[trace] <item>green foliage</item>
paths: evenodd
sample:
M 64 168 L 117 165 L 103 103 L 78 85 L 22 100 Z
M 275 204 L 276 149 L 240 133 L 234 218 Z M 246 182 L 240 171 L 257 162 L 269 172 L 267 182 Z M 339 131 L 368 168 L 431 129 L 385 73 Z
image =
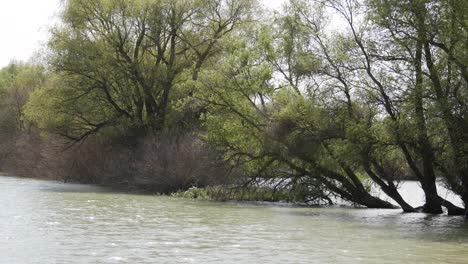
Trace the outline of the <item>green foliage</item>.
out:
M 397 190 L 398 180 L 414 175 L 427 187 L 440 175 L 468 201 L 468 135 L 467 8 L 466 1 L 427 0 L 423 1 L 370 0 L 366 1 L 317 1 L 291 0 L 267 22 L 255 21 L 256 2 L 247 0 L 180 1 L 176 0 L 67 0 L 64 5 L 61 23 L 53 29 L 50 41 L 49 74 L 40 66 L 12 65 L 0 71 L 0 131 L 26 130 L 31 121 L 46 135 L 59 135 L 75 143 L 94 135 L 105 139 L 138 136 L 152 132 L 160 136 L 162 131 L 197 131 L 209 143 L 220 151 L 227 162 L 235 168 L 240 178 L 289 179 L 300 191 L 295 192 L 303 199 L 314 190 L 329 190 L 345 199 L 372 207 L 389 205 L 369 194 L 368 182 L 372 181 L 404 207 Z M 261 188 L 245 195 L 250 199 L 294 199 L 284 193 Z M 192 189 L 187 196 L 211 197 L 210 190 Z M 336 18 L 341 28 L 335 29 L 329 22 Z M 428 196 L 439 195 L 426 190 Z
M 43 67 L 38 65 L 16 64 L 14 63 L 0 70 L 0 119 L 1 132 L 4 136 L 8 135 L 12 136 L 16 130 L 25 129 L 28 125 L 28 119 L 24 117 L 23 107 L 27 102 L 31 92 L 41 87 L 46 78 L 46 75 Z
M 38 92 L 34 105 L 28 112 L 45 129 L 50 128 L 52 133 L 58 133 L 72 140 L 82 140 L 109 127 L 126 130 L 124 128 L 158 131 L 173 124 L 168 124 L 168 120 L 175 123 L 184 117 L 177 114 L 179 101 L 186 100 L 192 89 L 187 85 L 189 80 L 196 80 L 199 71 L 213 63 L 223 51 L 223 39 L 236 31 L 238 27 L 251 17 L 251 10 L 256 2 L 243 0 L 231 2 L 222 0 L 200 1 L 158 1 L 154 0 L 112 1 L 68 0 L 62 15 L 62 24 L 53 29 L 53 36 L 49 43 L 52 54 L 50 61 L 51 67 L 56 74 L 47 91 Z M 56 119 L 53 114 L 45 120 L 33 113 L 42 99 L 49 110 L 60 109 Z M 48 99 L 41 95 L 52 92 L 53 99 Z
M 271 188 L 261 187 L 251 187 L 243 188 L 219 186 L 209 186 L 211 187 L 199 188 L 193 187 L 185 191 L 173 193 L 172 196 L 190 199 L 221 201 L 257 201 L 280 202 L 303 203 L 310 203 L 308 202 L 320 203 L 319 197 L 318 197 L 312 201 L 308 201 L 312 194 L 300 188 L 294 189 L 287 189 L 275 190 Z

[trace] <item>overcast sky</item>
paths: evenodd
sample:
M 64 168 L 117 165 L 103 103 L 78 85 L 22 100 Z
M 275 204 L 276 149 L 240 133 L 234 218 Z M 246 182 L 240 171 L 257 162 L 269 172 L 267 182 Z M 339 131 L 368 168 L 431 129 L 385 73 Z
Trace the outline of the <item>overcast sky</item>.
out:
M 1 38 L 0 45 L 0 67 L 4 67 L 13 59 L 27 61 L 46 39 L 48 25 L 53 24 L 53 18 L 59 7 L 60 0 L 0 0 L 0 34 Z
M 34 52 L 38 51 L 47 39 L 48 29 L 54 23 L 54 19 L 57 15 L 61 0 L 0 0 L 0 68 L 8 65 L 10 61 L 14 59 L 22 61 L 27 61 L 33 56 Z M 264 4 L 273 8 L 279 7 L 284 0 L 262 0 Z

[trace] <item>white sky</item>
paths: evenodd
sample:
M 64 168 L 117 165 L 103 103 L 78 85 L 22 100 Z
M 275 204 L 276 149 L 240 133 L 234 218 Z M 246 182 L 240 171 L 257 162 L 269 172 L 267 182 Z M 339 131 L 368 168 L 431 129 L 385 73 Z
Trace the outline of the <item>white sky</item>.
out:
M 33 54 L 39 50 L 46 42 L 48 33 L 48 28 L 53 24 L 60 6 L 61 0 L 0 0 L 0 68 L 8 65 L 11 60 L 27 61 L 33 59 Z M 261 0 L 265 5 L 272 8 L 278 8 L 284 0 Z
M 34 52 L 37 51 L 47 38 L 48 29 L 48 25 L 52 25 L 54 16 L 59 8 L 60 0 L 0 0 L 0 67 L 4 67 L 13 59 L 24 61 L 30 59 Z

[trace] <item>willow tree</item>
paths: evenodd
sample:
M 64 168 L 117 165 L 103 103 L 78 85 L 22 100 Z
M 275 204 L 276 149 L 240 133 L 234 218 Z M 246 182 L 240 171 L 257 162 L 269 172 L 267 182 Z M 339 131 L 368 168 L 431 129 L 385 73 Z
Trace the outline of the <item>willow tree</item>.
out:
M 224 151 L 227 159 L 245 168 L 251 177 L 259 176 L 263 180 L 276 177 L 276 183 L 287 181 L 292 186 L 305 185 L 310 192 L 310 197 L 317 197 L 313 194 L 319 193 L 318 199 L 326 193 L 331 192 L 351 202 L 373 208 L 394 208 L 392 204 L 371 195 L 367 184 L 361 180 L 358 171 L 341 163 L 339 158 L 332 154 L 334 148 L 340 148 L 339 140 L 344 131 L 340 123 L 345 117 L 341 107 L 326 107 L 323 103 L 327 98 L 320 96 L 314 97 L 303 84 L 310 82 L 309 71 L 320 68 L 319 59 L 300 51 L 294 43 L 298 41 L 293 35 L 300 34 L 285 18 L 284 23 L 274 24 L 278 33 L 271 32 L 266 26 L 258 30 L 253 35 L 233 41 L 230 54 L 223 59 L 216 68 L 201 70 L 199 77 L 196 98 L 207 103 L 206 123 L 207 135 L 209 142 Z
M 449 12 L 437 4 L 430 4 L 382 1 L 380 9 L 370 9 L 359 1 L 319 1 L 314 5 L 308 1 L 290 1 L 272 26 L 255 39 L 258 48 L 248 47 L 249 52 L 236 55 L 242 60 L 227 63 L 218 75 L 211 72 L 208 79 L 203 78 L 205 90 L 210 88 L 206 96 L 214 109 L 208 119 L 213 142 L 222 146 L 235 156 L 242 155 L 261 164 L 281 164 L 296 172 L 299 177 L 307 175 L 345 199 L 372 207 L 385 205 L 368 194 L 366 184 L 370 180 L 375 183 L 407 212 L 413 212 L 417 210 L 403 200 L 398 191 L 398 181 L 408 172 L 420 181 L 427 198 L 422 210 L 428 213 L 442 213 L 442 206 L 448 208 L 449 214 L 461 214 L 461 209 L 440 197 L 437 192 L 436 177 L 443 174 L 452 186 L 462 186 L 464 168 L 460 161 L 466 157 L 463 153 L 466 119 L 463 71 L 463 40 L 451 37 L 453 42 L 445 52 L 439 36 L 431 41 L 426 40 L 439 31 L 421 31 L 436 23 L 441 28 L 457 25 L 463 35 L 462 20 L 458 15 L 453 23 L 431 22 L 425 12 L 443 11 L 441 17 L 445 17 Z M 332 31 L 324 13 L 342 22 L 338 30 Z M 389 19 L 382 14 L 390 14 L 396 21 L 392 32 L 384 24 Z M 271 76 L 256 75 L 260 64 L 272 72 Z M 449 84 L 446 96 L 437 92 L 442 81 Z M 444 137 L 444 129 L 450 132 L 448 137 Z M 440 52 L 434 52 L 438 45 L 442 47 Z M 454 146 L 455 141 L 462 145 Z
M 23 151 L 22 146 L 30 137 L 34 138 L 34 126 L 29 122 L 24 113 L 23 108 L 32 92 L 42 86 L 46 79 L 47 74 L 42 66 L 30 64 L 24 64 L 13 62 L 8 66 L 0 70 L 0 170 L 11 172 L 18 171 L 16 159 L 22 156 L 30 162 L 29 164 L 37 162 L 31 156 L 30 152 Z
M 313 3 L 309 1 L 290 1 L 285 7 L 283 14 L 277 18 L 277 27 L 273 44 L 264 46 L 269 60 L 282 77 L 283 84 L 294 88 L 295 94 L 310 104 L 316 104 L 315 108 L 328 112 L 323 118 L 333 119 L 330 123 L 336 128 L 334 133 L 329 129 L 320 133 L 329 135 L 314 139 L 323 150 L 320 155 L 335 162 L 327 166 L 343 174 L 345 179 L 359 189 L 371 180 L 389 196 L 400 205 L 405 212 L 415 212 L 414 208 L 405 201 L 398 192 L 398 183 L 405 171 L 398 149 L 388 143 L 390 137 L 385 128 L 385 120 L 381 105 L 368 100 L 370 96 L 375 97 L 374 89 L 370 89 L 366 73 L 363 69 L 362 62 L 353 40 L 345 26 L 336 31 L 331 27 L 329 16 L 339 17 L 340 13 L 333 9 L 326 3 Z M 294 122 L 314 128 L 313 121 L 295 114 L 288 117 Z M 302 140 L 311 140 L 318 131 L 301 131 Z M 338 0 L 332 4 L 338 4 Z
M 189 95 L 191 91 L 180 88 L 187 80 L 196 79 L 201 68 L 209 66 L 216 56 L 222 52 L 223 48 L 220 42 L 224 37 L 235 32 L 240 25 L 249 20 L 255 1 L 239 0 L 180 1 L 176 0 L 122 0 L 112 1 L 70 0 L 65 3 L 61 23 L 52 30 L 52 37 L 49 43 L 51 54 L 49 59 L 51 68 L 55 75 L 49 82 L 46 88 L 36 93 L 29 106 L 29 113 L 43 127 L 74 141 L 82 140 L 108 127 L 115 127 L 128 131 L 158 131 L 165 127 L 168 114 L 178 100 Z
M 442 205 L 451 207 L 450 203 L 441 199 L 437 195 L 435 180 L 437 176 L 443 176 L 451 189 L 462 197 L 466 209 L 468 188 L 467 147 L 468 143 L 467 100 L 468 81 L 467 76 L 467 41 L 468 37 L 467 26 L 467 18 L 468 6 L 466 1 L 442 1 L 369 1 L 370 7 L 369 13 L 371 18 L 376 24 L 380 33 L 385 37 L 385 46 L 393 50 L 399 50 L 400 56 L 393 56 L 392 62 L 387 58 L 387 63 L 392 64 L 394 68 L 403 69 L 402 65 L 409 65 L 409 71 L 398 71 L 399 76 L 413 76 L 409 79 L 402 77 L 399 85 L 407 89 L 406 104 L 408 108 L 406 113 L 411 119 L 407 121 L 413 128 L 413 142 L 412 146 L 408 144 L 415 154 L 413 169 L 420 180 L 428 198 L 432 199 L 433 212 Z M 457 208 L 448 209 L 454 213 L 460 213 Z

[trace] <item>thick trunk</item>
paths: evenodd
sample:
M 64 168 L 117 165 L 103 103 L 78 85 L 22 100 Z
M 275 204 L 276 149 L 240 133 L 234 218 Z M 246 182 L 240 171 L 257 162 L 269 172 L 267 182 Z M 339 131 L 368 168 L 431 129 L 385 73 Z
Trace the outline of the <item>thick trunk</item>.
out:
M 423 177 L 419 179 L 422 185 L 426 198 L 426 202 L 423 208 L 423 212 L 437 214 L 442 213 L 441 202 L 437 193 L 436 178 L 433 163 L 435 159 L 430 140 L 428 135 L 424 110 L 423 94 L 424 90 L 423 72 L 422 67 L 423 45 L 423 41 L 425 37 L 425 32 L 420 30 L 418 33 L 418 39 L 416 47 L 415 65 L 416 77 L 416 85 L 414 88 L 414 106 L 417 128 L 417 135 L 419 147 L 418 149 L 419 153 L 422 158 L 423 173 Z M 424 23 L 423 21 L 419 21 L 419 23 Z
M 404 212 L 416 212 L 416 210 L 410 205 L 405 201 L 398 191 L 396 187 L 392 182 L 386 183 L 370 168 L 370 165 L 367 160 L 364 162 L 364 166 L 365 170 L 370 177 L 375 183 L 379 185 L 383 192 L 391 198 L 397 203 L 398 203 Z
M 435 214 L 439 214 L 443 213 L 442 208 L 442 204 L 437 193 L 437 187 L 435 182 L 430 179 L 429 180 L 423 181 L 422 184 L 422 188 L 425 194 L 426 202 L 424 206 L 422 211 L 425 213 Z
M 369 208 L 391 209 L 395 209 L 398 208 L 394 205 L 390 203 L 379 198 L 373 196 L 367 193 L 366 193 L 354 198 L 356 199 L 353 201 L 361 205 L 365 206 Z
M 423 190 L 425 195 L 425 204 L 423 207 L 423 212 L 426 213 L 435 214 L 439 214 L 443 213 L 442 208 L 442 203 L 437 192 L 437 188 L 436 184 L 435 179 L 429 178 L 423 180 L 422 185 Z
M 464 190 L 462 195 L 462 199 L 464 203 L 465 209 L 465 213 L 464 211 L 465 218 L 467 218 L 468 220 L 468 186 L 465 185 L 465 181 L 464 183 Z
M 463 168 L 461 168 L 461 173 L 460 177 L 462 178 L 462 183 L 463 187 L 462 194 L 461 196 L 464 203 L 465 209 L 465 216 L 468 220 L 468 174 L 466 166 L 465 164 Z
M 439 197 L 439 199 L 443 207 L 447 208 L 448 214 L 449 215 L 465 215 L 465 209 L 461 208 L 456 206 L 450 202 L 446 200 L 441 197 Z
M 408 213 L 416 212 L 416 210 L 404 200 L 397 190 L 392 188 L 382 188 L 383 191 L 391 198 L 396 202 L 398 203 L 401 208 L 402 208 L 403 212 Z

